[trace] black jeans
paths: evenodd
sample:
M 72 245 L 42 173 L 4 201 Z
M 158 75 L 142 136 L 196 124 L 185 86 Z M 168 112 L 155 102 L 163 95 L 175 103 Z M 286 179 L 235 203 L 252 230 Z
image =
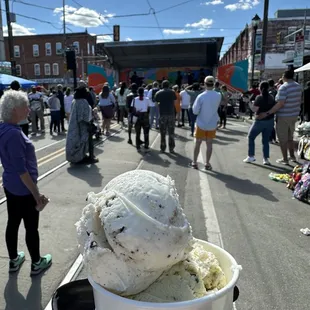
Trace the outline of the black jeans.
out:
M 6 231 L 6 241 L 7 247 L 9 254 L 10 259 L 15 259 L 18 255 L 17 249 L 18 241 L 18 233 L 21 220 L 23 220 L 26 232 L 26 244 L 32 260 L 32 262 L 38 262 L 40 259 L 40 243 L 38 227 L 39 225 L 39 213 L 36 209 L 36 201 L 32 195 L 22 196 L 17 196 L 4 189 L 7 200 L 7 207 L 8 219 Z
M 223 126 L 225 127 L 226 126 L 227 118 L 227 110 L 226 110 L 227 108 L 223 106 L 220 106 L 219 109 L 220 122 L 220 126 L 224 125 Z
M 141 133 L 141 129 L 143 129 L 144 137 L 144 147 L 147 148 L 149 147 L 149 132 L 150 128 L 149 119 L 149 114 L 147 113 L 142 112 L 138 117 L 138 118 L 135 125 L 136 137 L 136 147 L 139 148 L 140 148 L 140 141 L 141 141 L 140 137 Z
M 59 134 L 60 132 L 60 118 L 61 114 L 60 113 L 62 112 L 58 111 L 51 111 L 50 114 L 51 114 L 50 131 L 52 134 L 53 126 L 55 130 L 57 128 Z
M 182 124 L 184 127 L 185 121 L 185 113 L 187 113 L 188 122 L 190 123 L 190 117 L 189 110 L 187 109 L 182 109 L 182 117 L 181 115 L 182 119 Z

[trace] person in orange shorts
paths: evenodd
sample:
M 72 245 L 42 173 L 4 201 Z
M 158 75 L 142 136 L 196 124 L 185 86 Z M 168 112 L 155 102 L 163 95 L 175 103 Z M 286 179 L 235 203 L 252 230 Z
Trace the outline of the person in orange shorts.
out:
M 179 87 L 180 86 L 176 85 L 173 87 L 174 93 L 175 91 L 176 97 L 177 99 L 174 101 L 176 117 L 177 125 L 178 127 L 182 127 L 180 122 L 181 110 L 181 97 L 179 93 Z
M 215 82 L 214 76 L 207 76 L 205 79 L 206 90 L 196 98 L 193 107 L 193 113 L 198 116 L 196 120 L 195 139 L 196 137 L 195 143 L 193 160 L 189 166 L 193 168 L 198 169 L 197 159 L 200 151 L 201 143 L 206 140 L 207 149 L 206 156 L 205 170 L 212 170 L 212 165 L 211 167 L 210 161 L 212 154 L 213 139 L 216 137 L 216 132 L 217 124 L 219 119 L 218 110 L 221 100 L 222 96 L 217 92 L 213 90 Z

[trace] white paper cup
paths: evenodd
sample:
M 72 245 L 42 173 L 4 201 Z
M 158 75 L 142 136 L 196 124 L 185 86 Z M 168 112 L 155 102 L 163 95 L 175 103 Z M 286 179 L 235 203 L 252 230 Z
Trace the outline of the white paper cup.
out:
M 235 260 L 230 254 L 223 249 L 219 247 L 202 240 L 197 241 L 202 244 L 207 250 L 214 253 L 218 260 L 227 280 L 227 285 L 222 289 L 217 292 L 198 299 L 183 302 L 165 303 L 155 303 L 136 301 L 119 296 L 108 291 L 101 286 L 94 282 L 90 276 L 88 279 L 93 288 L 96 310 L 153 310 L 157 309 L 166 310 L 170 309 L 187 310 L 231 310 L 233 305 L 233 298 L 234 288 L 239 277 L 239 269 Z

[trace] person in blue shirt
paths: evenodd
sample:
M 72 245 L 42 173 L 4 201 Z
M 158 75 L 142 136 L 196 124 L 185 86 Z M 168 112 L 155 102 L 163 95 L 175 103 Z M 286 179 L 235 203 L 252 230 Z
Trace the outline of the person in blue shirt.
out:
M 10 260 L 9 267 L 9 272 L 14 272 L 18 271 L 25 260 L 25 253 L 17 251 L 18 239 L 18 232 L 21 221 L 23 220 L 26 232 L 26 244 L 32 260 L 31 269 L 31 275 L 36 275 L 49 267 L 52 262 L 52 258 L 50 254 L 41 257 L 40 252 L 40 243 L 38 227 L 39 223 L 39 212 L 45 207 L 48 202 L 48 198 L 41 194 L 37 186 L 38 172 L 38 166 L 34 146 L 28 138 L 22 131 L 18 124 L 28 116 L 29 112 L 27 94 L 21 91 L 9 90 L 5 92 L 0 101 L 0 157 L 3 167 L 3 185 L 7 201 L 7 207 L 8 219 L 6 231 L 6 242 Z

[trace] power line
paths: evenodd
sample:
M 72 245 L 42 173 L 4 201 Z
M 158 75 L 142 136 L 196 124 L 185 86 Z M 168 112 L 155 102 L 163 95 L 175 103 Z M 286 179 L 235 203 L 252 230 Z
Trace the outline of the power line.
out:
M 171 6 L 168 7 L 163 9 L 156 12 L 157 14 L 160 13 L 164 12 L 168 10 L 170 10 L 174 8 L 178 7 L 191 2 L 195 1 L 197 0 L 186 0 L 188 1 L 184 1 L 178 4 Z
M 56 28 L 55 24 L 44 20 L 38 19 L 39 18 L 23 15 L 24 14 L 15 13 L 16 16 L 22 17 L 28 19 L 34 20 L 39 22 L 51 25 L 52 27 L 58 30 L 62 29 L 63 28 L 57 27 Z M 2 10 L 2 8 L 0 11 L 5 12 L 6 12 L 6 10 Z
M 153 9 L 151 5 L 149 0 L 146 0 L 148 5 L 150 9 L 151 12 L 152 10 L 153 14 L 153 15 L 155 19 L 155 21 L 160 32 L 162 37 L 164 38 L 164 35 L 159 23 L 158 18 L 157 18 L 155 10 Z

